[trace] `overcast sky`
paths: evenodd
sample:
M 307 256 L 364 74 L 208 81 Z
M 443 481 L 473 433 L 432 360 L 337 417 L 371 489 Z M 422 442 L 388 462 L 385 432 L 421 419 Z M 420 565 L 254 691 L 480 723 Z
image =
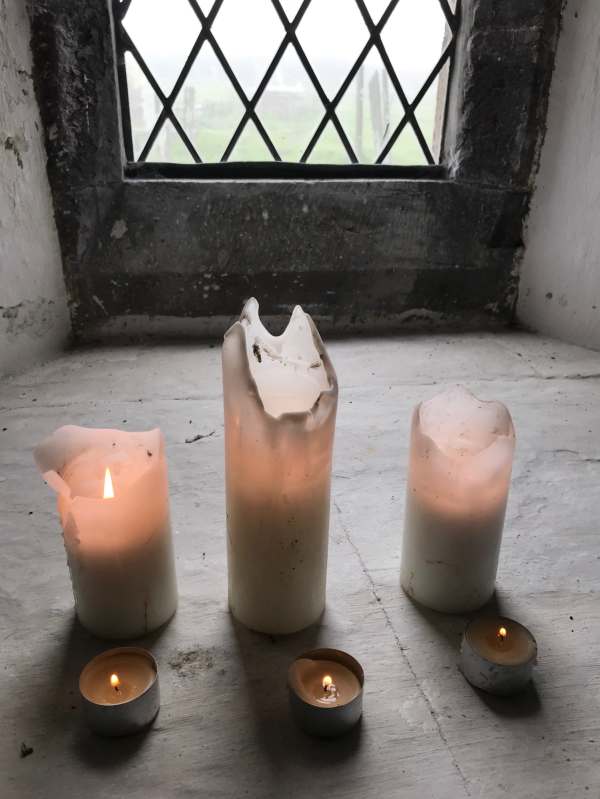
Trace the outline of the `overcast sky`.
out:
M 184 61 L 199 31 L 199 23 L 187 0 L 133 0 L 125 20 L 126 27 L 143 56 L 149 60 L 171 58 L 179 64 Z M 381 35 L 394 66 L 400 72 L 425 72 L 432 67 L 440 54 L 445 24 L 438 0 L 401 0 Z M 367 31 L 354 0 L 313 0 L 298 28 L 299 39 L 312 63 L 318 66 L 320 60 L 339 60 L 350 67 L 367 39 Z M 283 29 L 270 0 L 225 0 L 212 29 L 226 55 L 235 68 L 235 62 L 251 57 L 267 66 L 283 35 Z M 376 21 L 387 6 L 387 0 L 365 0 Z M 282 0 L 282 4 L 290 15 L 298 8 L 301 0 Z M 200 7 L 207 13 L 213 0 L 199 0 Z

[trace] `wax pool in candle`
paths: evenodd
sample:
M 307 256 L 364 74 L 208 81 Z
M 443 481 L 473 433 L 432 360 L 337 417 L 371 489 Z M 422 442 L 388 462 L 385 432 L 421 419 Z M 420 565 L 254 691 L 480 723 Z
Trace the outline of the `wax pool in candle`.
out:
M 291 665 L 289 680 L 290 686 L 302 700 L 314 706 L 321 707 L 330 707 L 344 705 L 353 700 L 361 692 L 361 685 L 356 675 L 348 668 L 340 663 L 328 660 L 316 660 L 304 658 L 299 658 Z
M 144 693 L 152 684 L 156 678 L 156 671 L 151 660 L 139 652 L 126 650 L 117 652 L 107 657 L 93 660 L 82 673 L 80 684 L 81 692 L 88 700 L 97 704 L 114 705 L 130 701 Z
M 486 660 L 503 665 L 517 665 L 529 661 L 535 656 L 536 650 L 535 641 L 527 629 L 520 624 L 502 617 L 481 617 L 471 624 L 468 629 L 468 640 L 472 647 Z
M 284 333 L 274 337 L 262 326 L 255 298 L 247 302 L 239 321 L 227 331 L 223 346 L 229 606 L 234 616 L 248 627 L 269 634 L 290 634 L 315 622 L 324 610 L 325 598 L 330 498 L 331 463 L 337 400 L 337 384 L 335 372 L 312 320 L 297 306 Z
M 58 430 L 35 449 L 35 459 L 45 479 L 58 494 L 58 503 L 77 613 L 82 624 L 93 633 L 104 638 L 137 637 L 157 628 L 171 617 L 176 610 L 177 594 L 169 510 L 167 469 L 163 438 L 160 430 L 137 433 L 66 426 Z

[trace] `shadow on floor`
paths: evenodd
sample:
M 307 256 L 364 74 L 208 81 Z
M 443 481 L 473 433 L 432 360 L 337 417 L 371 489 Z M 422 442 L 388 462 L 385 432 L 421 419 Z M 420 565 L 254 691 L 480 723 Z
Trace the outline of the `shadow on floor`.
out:
M 132 759 L 142 749 L 147 738 L 151 731 L 151 727 L 147 730 L 130 736 L 115 738 L 103 738 L 85 729 L 76 737 L 73 748 L 76 755 L 87 767 L 99 770 L 108 770 L 117 769 Z
M 32 695 L 31 702 L 36 704 L 38 721 L 46 736 L 51 741 L 55 736 L 58 740 L 68 731 L 75 756 L 90 767 L 100 769 L 113 769 L 128 761 L 142 748 L 148 731 L 123 738 L 110 739 L 97 736 L 87 728 L 82 713 L 81 698 L 79 692 L 79 676 L 84 666 L 97 654 L 113 647 L 133 645 L 151 649 L 162 634 L 166 626 L 141 639 L 118 641 L 107 641 L 96 638 L 83 627 L 74 613 L 65 623 L 61 632 L 55 635 L 52 642 L 52 650 L 45 659 L 44 680 L 33 682 L 39 686 L 39 696 Z
M 506 697 L 492 695 L 472 686 L 474 692 L 487 707 L 498 716 L 518 718 L 533 716 L 539 714 L 542 709 L 541 700 L 535 682 L 531 681 L 524 690 L 515 695 Z
M 287 685 L 287 672 L 292 661 L 303 652 L 327 645 L 325 616 L 316 624 L 298 633 L 286 636 L 272 636 L 250 631 L 230 616 L 230 622 L 244 676 L 242 689 L 255 725 L 255 738 L 271 767 L 274 783 L 283 783 L 285 774 L 309 767 L 316 773 L 329 769 L 353 756 L 361 744 L 362 722 L 345 735 L 335 739 L 324 740 L 307 735 L 295 725 L 290 713 Z
M 518 620 L 519 612 L 497 589 L 489 601 L 478 611 L 463 615 L 446 614 L 426 608 L 407 595 L 412 605 L 422 619 L 435 630 L 438 636 L 446 640 L 459 656 L 462 638 L 465 628 L 472 619 L 484 615 L 502 616 Z M 496 696 L 471 686 L 473 691 L 485 705 L 497 715 L 509 717 L 526 717 L 538 714 L 542 708 L 541 698 L 534 681 L 531 681 L 524 690 L 512 696 Z

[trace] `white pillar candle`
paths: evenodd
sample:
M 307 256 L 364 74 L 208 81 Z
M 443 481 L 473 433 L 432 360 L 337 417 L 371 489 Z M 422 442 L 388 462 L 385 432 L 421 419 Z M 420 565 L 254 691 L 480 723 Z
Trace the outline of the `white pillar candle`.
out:
M 249 628 L 272 634 L 291 633 L 316 622 L 325 607 L 331 463 L 337 400 L 337 380 L 322 341 L 310 317 L 297 306 L 283 335 L 273 337 L 260 322 L 257 300 L 249 299 L 239 320 L 227 331 L 223 347 L 229 595 L 231 613 Z
M 96 430 L 66 425 L 59 429 L 35 449 L 35 460 L 46 481 L 58 494 L 58 506 L 78 617 L 87 630 L 100 637 L 114 639 L 138 637 L 156 629 L 173 615 L 178 604 L 169 508 L 167 468 L 162 433 L 157 429 L 148 432 L 130 433 L 107 429 Z
M 401 582 L 405 591 L 419 603 L 442 612 L 467 612 L 477 609 L 490 599 L 494 590 L 515 442 L 514 428 L 509 412 L 500 402 L 481 402 L 463 387 L 456 387 L 420 404 L 413 415 L 401 569 Z

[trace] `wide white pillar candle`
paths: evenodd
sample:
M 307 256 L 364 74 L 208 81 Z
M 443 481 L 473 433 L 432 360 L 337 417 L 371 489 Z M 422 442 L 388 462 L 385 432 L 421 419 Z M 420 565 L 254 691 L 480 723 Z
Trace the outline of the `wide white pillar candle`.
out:
M 455 387 L 417 406 L 413 414 L 401 570 L 401 583 L 405 591 L 419 603 L 442 612 L 467 612 L 479 608 L 489 600 L 494 590 L 515 442 L 514 428 L 508 410 L 500 402 L 483 402 L 462 387 Z
M 295 632 L 317 621 L 325 606 L 331 463 L 337 400 L 337 377 L 312 319 L 297 306 L 283 335 L 273 337 L 260 322 L 257 300 L 249 299 L 239 320 L 226 332 L 223 349 L 223 380 L 224 384 L 229 602 L 233 616 L 250 628 L 271 634 Z
M 78 617 L 82 624 L 97 636 L 110 639 L 131 638 L 143 635 L 159 627 L 173 615 L 178 604 L 169 507 L 167 468 L 163 438 L 160 430 L 129 433 L 117 430 L 65 426 L 56 431 L 35 449 L 35 460 L 46 481 L 58 494 L 58 506 Z

